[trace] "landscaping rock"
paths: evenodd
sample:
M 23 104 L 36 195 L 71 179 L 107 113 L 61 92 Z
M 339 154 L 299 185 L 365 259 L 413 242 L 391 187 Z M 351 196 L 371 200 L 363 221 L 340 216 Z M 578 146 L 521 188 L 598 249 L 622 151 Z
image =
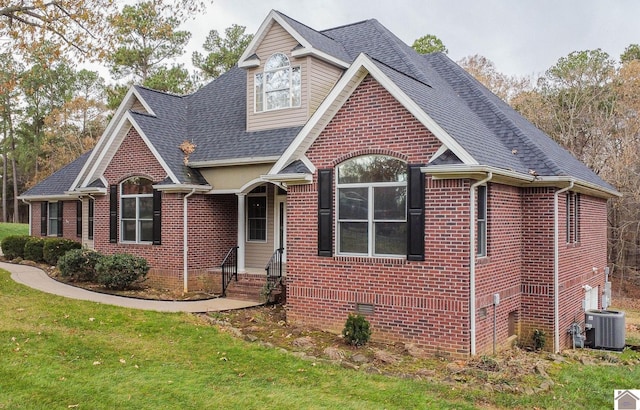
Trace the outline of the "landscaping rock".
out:
M 314 348 L 315 344 L 310 336 L 304 336 L 306 337 L 301 337 L 294 340 L 293 339 L 292 345 L 297 348 L 304 350 L 309 350 Z
M 343 361 L 342 363 L 341 361 L 341 366 L 344 368 L 355 370 L 359 370 L 359 366 L 353 363 L 347 361 Z
M 351 358 L 352 361 L 356 363 L 368 363 L 369 361 L 369 359 L 365 356 L 362 354 L 359 353 L 354 355 Z
M 384 350 L 376 350 L 375 349 L 374 354 L 375 359 L 387 364 L 394 364 L 398 363 L 402 360 L 400 357 L 393 354 Z
M 334 347 L 328 347 L 324 349 L 323 354 L 329 358 L 331 360 L 344 360 L 345 356 L 345 355 L 344 351 Z
M 249 334 L 245 336 L 245 340 L 246 340 L 250 342 L 254 342 L 258 340 L 258 338 L 256 336 Z

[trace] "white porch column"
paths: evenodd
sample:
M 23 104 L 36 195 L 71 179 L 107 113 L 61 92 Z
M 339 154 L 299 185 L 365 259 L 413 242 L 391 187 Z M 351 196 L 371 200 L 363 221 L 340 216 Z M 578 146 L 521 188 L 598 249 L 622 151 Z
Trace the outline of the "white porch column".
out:
M 244 272 L 245 270 L 245 227 L 245 202 L 246 194 L 240 193 L 236 194 L 238 198 L 238 224 L 237 243 L 238 247 L 237 258 L 237 262 L 238 272 Z

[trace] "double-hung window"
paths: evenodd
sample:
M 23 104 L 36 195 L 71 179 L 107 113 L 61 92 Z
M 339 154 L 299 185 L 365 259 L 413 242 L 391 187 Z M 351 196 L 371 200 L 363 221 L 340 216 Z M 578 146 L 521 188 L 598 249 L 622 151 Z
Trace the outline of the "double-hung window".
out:
M 121 237 L 123 242 L 146 243 L 151 243 L 153 239 L 153 189 L 151 180 L 141 177 L 132 177 L 121 183 Z
M 370 155 L 357 157 L 344 162 L 337 167 L 337 244 L 338 254 L 372 256 L 405 256 L 407 248 L 407 208 L 406 204 L 407 192 L 407 166 L 405 162 L 391 157 L 379 155 Z
M 266 61 L 264 71 L 255 75 L 255 111 L 260 112 L 295 107 L 301 106 L 301 70 L 300 66 L 292 67 L 289 59 L 285 54 L 279 53 L 274 54 Z
M 59 215 L 60 209 L 58 202 L 48 202 L 48 236 L 57 236 L 60 228 L 59 223 L 60 219 Z

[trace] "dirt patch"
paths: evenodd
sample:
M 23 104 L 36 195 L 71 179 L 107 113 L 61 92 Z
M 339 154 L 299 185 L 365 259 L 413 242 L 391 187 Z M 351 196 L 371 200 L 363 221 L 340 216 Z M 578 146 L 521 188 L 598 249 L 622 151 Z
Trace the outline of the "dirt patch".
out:
M 397 377 L 422 379 L 458 386 L 467 384 L 477 386 L 489 391 L 503 391 L 532 394 L 550 389 L 555 384 L 549 374 L 555 365 L 561 363 L 575 363 L 579 365 L 609 365 L 621 362 L 619 353 L 585 349 L 568 350 L 560 354 L 526 351 L 515 346 L 494 356 L 485 355 L 464 360 L 452 360 L 425 352 L 415 345 L 398 343 L 390 344 L 371 342 L 361 347 L 348 346 L 341 336 L 315 329 L 294 326 L 286 322 L 285 308 L 278 306 L 263 306 L 255 308 L 234 311 L 203 314 L 202 318 L 216 326 L 222 331 L 251 342 L 272 348 L 282 349 L 296 356 L 315 363 L 326 362 L 354 370 Z M 630 365 L 640 364 L 640 356 L 627 360 Z

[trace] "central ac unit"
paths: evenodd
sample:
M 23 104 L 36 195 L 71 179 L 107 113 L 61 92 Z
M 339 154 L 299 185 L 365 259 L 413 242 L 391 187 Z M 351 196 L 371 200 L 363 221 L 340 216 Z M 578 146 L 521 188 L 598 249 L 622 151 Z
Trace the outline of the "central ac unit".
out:
M 585 325 L 586 335 L 585 346 L 598 349 L 623 350 L 625 346 L 625 313 L 621 311 L 605 310 L 587 310 L 585 313 Z

